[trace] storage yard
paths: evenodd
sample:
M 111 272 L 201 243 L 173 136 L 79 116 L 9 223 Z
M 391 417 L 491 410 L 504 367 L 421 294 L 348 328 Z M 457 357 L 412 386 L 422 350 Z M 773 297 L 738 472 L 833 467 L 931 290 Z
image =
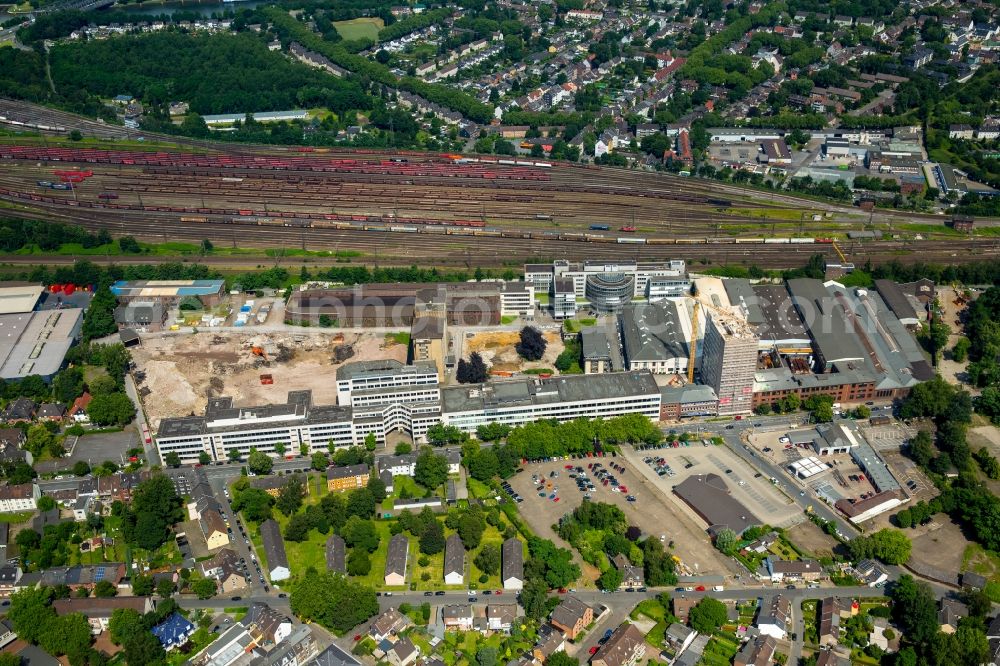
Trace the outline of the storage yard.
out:
M 156 398 L 143 400 L 152 430 L 156 430 L 162 418 L 204 412 L 208 398 L 224 395 L 233 397 L 236 404 L 266 404 L 283 402 L 289 390 L 312 390 L 316 404 L 335 404 L 337 394 L 333 374 L 342 362 L 392 358 L 405 363 L 407 347 L 380 333 L 355 333 L 331 334 L 315 331 L 299 334 L 248 334 L 222 331 L 191 334 L 167 334 L 144 336 L 142 346 L 132 349 L 133 360 L 145 379 L 138 385 L 142 393 Z M 350 347 L 354 354 L 340 362 L 336 360 L 338 348 Z M 270 375 L 271 383 L 262 383 L 260 375 Z
M 519 332 L 469 332 L 464 343 L 463 354 L 466 358 L 473 352 L 479 352 L 488 366 L 496 373 L 516 372 L 531 369 L 552 369 L 556 359 L 565 348 L 558 333 L 554 331 L 548 331 L 543 334 L 547 344 L 543 357 L 540 361 L 527 362 L 518 356 L 515 347 L 519 339 Z
M 0 198 L 16 203 L 24 216 L 127 231 L 143 239 L 197 242 L 206 238 L 221 246 L 354 250 L 391 264 L 430 263 L 441 266 L 502 266 L 531 257 L 608 258 L 627 253 L 642 261 L 677 257 L 678 248 L 657 246 L 692 245 L 687 258 L 711 264 L 753 263 L 767 267 L 800 266 L 814 253 L 836 257 L 831 241 L 864 224 L 868 217 L 856 209 L 662 174 L 518 158 L 404 153 L 381 154 L 330 149 L 260 150 L 242 147 L 229 153 L 90 149 L 31 146 L 1 147 Z M 925 231 L 926 240 L 916 241 L 912 235 L 843 248 L 852 260 L 979 260 L 999 252 L 995 244 L 950 236 L 946 242 Z M 914 219 L 939 226 L 945 235 L 944 218 L 887 213 L 873 219 L 876 224 Z

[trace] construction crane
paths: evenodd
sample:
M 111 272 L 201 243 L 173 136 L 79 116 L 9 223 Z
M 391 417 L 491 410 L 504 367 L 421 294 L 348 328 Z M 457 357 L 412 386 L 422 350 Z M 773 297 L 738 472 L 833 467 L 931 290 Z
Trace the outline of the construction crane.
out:
M 690 351 L 687 378 L 689 384 L 694 384 L 694 374 L 697 345 L 697 341 L 699 329 L 699 313 L 701 302 L 696 298 L 694 300 L 692 318 L 692 332 L 689 347 Z
M 832 246 L 835 251 L 843 263 L 847 263 L 846 257 L 835 241 L 833 241 Z

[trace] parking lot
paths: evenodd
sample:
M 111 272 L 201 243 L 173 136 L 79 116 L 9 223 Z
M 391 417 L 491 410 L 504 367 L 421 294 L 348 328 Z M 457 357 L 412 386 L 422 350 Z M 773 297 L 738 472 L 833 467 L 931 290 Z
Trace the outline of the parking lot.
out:
M 752 510 L 757 517 L 773 526 L 790 527 L 801 520 L 801 512 L 791 501 L 771 484 L 769 478 L 747 465 L 725 446 L 706 445 L 700 440 L 674 446 L 635 452 L 648 468 L 670 487 L 678 484 L 693 475 L 714 473 L 725 480 L 733 497 Z M 661 458 L 670 469 L 661 475 L 657 469 Z M 649 463 L 645 463 L 647 457 L 652 459 Z
M 512 488 L 525 500 L 517 505 L 522 516 L 537 534 L 565 545 L 552 529 L 561 516 L 571 512 L 582 503 L 584 496 L 589 494 L 592 501 L 613 504 L 621 508 L 630 524 L 635 525 L 652 538 L 661 538 L 664 544 L 674 543 L 674 552 L 688 569 L 695 572 L 729 574 L 739 572 L 734 564 L 713 548 L 703 528 L 677 507 L 669 496 L 669 487 L 659 486 L 638 470 L 631 449 L 616 457 L 592 458 L 527 464 L 524 472 L 515 475 L 510 481 Z M 610 480 L 606 486 L 589 465 L 600 464 L 626 488 L 625 492 L 615 491 Z M 593 486 L 594 490 L 579 490 L 576 479 L 578 466 L 583 468 L 587 478 Z M 625 470 L 613 469 L 612 464 Z M 533 474 L 540 483 L 532 481 Z M 544 484 L 544 492 L 537 488 Z
M 77 461 L 84 461 L 93 466 L 109 460 L 121 465 L 125 464 L 125 455 L 130 448 L 141 448 L 140 436 L 132 425 L 120 432 L 98 433 L 90 434 L 80 437 L 73 448 L 72 453 L 61 458 L 43 461 L 36 465 L 36 470 L 41 473 L 60 471 L 71 468 Z M 68 445 L 72 437 L 67 440 Z

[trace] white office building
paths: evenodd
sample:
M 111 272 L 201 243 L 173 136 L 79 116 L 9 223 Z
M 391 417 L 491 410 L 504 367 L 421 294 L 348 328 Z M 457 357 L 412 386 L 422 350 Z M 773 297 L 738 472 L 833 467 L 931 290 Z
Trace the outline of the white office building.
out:
M 565 292 L 566 288 L 557 283 L 563 280 L 571 281 L 576 302 L 586 302 L 599 311 L 616 311 L 635 298 L 664 298 L 686 295 L 690 290 L 690 283 L 687 278 L 685 261 L 673 260 L 661 263 L 613 262 L 590 261 L 577 264 L 562 259 L 551 264 L 525 264 L 525 280 L 534 286 L 535 292 L 549 294 Z
M 351 404 L 351 394 L 360 391 L 409 386 L 438 386 L 438 375 L 436 367 L 433 362 L 419 361 L 411 365 L 405 365 L 397 360 L 387 359 L 386 360 L 362 361 L 345 364 L 337 369 L 336 375 L 339 406 Z

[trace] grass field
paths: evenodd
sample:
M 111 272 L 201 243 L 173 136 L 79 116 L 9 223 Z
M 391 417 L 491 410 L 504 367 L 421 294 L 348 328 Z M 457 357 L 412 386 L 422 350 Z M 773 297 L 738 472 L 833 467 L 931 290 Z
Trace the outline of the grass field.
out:
M 341 21 L 332 23 L 344 40 L 369 39 L 377 42 L 379 30 L 384 26 L 384 21 L 380 18 L 363 17 L 346 21 Z

